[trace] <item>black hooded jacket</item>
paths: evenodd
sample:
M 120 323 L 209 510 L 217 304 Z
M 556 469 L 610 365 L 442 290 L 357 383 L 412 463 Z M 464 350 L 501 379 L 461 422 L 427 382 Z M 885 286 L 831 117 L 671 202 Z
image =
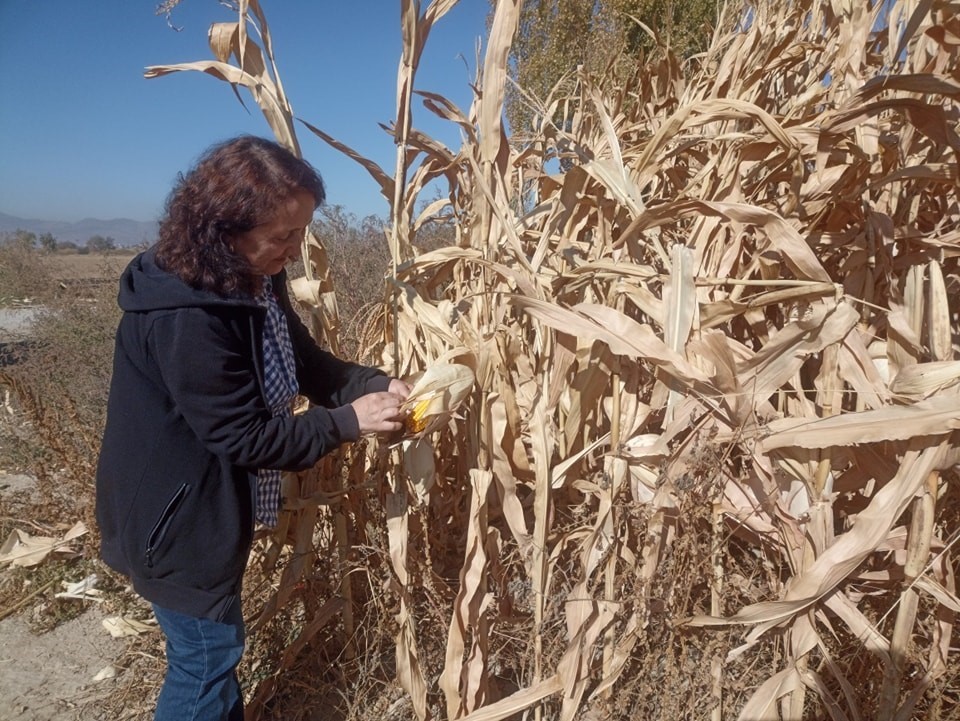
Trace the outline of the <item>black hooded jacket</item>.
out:
M 130 577 L 137 592 L 150 602 L 188 615 L 219 619 L 238 594 L 253 535 L 257 468 L 299 471 L 310 467 L 339 444 L 359 438 L 358 420 L 349 403 L 367 392 L 387 390 L 389 378 L 376 369 L 345 362 L 320 349 L 291 308 L 283 272 L 273 277 L 273 286 L 287 319 L 296 360 L 300 393 L 316 404 L 309 410 L 292 418 L 272 418 L 263 390 L 262 335 L 266 310 L 251 299 L 226 299 L 209 292 L 195 290 L 156 265 L 153 248 L 135 257 L 122 275 L 118 300 L 123 313 L 118 329 L 106 425 L 97 472 L 97 514 L 103 559 L 109 566 Z

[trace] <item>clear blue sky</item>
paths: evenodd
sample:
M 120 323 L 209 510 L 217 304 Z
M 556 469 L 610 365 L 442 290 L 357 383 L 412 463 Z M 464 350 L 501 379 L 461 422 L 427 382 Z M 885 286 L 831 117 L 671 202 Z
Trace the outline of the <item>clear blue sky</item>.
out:
M 235 19 L 236 15 L 215 0 L 183 0 L 171 17 L 179 32 L 155 14 L 156 0 L 0 0 L 0 212 L 26 218 L 73 221 L 85 218 L 156 220 L 174 180 L 210 144 L 242 132 L 271 137 L 271 132 L 248 92 L 240 91 L 248 110 L 241 107 L 228 84 L 196 71 L 147 80 L 143 76 L 144 66 L 213 59 L 206 40 L 210 23 Z M 396 109 L 396 77 L 401 45 L 399 0 L 260 0 L 271 29 L 280 76 L 295 114 L 380 164 L 391 176 L 396 156 L 392 138 L 377 125 L 394 120 Z M 432 28 L 414 87 L 444 94 L 466 112 L 471 100 L 470 84 L 476 75 L 477 43 L 484 40 L 489 0 L 462 0 Z M 324 175 L 330 204 L 340 204 L 358 216 L 388 214 L 388 205 L 365 170 L 298 125 L 303 155 Z M 414 125 L 454 149 L 459 148 L 460 133 L 415 102 Z

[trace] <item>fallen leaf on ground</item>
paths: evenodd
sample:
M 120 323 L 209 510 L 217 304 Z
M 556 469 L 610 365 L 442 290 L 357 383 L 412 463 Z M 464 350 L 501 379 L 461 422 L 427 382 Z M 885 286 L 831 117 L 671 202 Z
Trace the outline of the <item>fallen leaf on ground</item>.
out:
M 135 636 L 154 631 L 158 628 L 154 621 L 146 622 L 119 616 L 104 618 L 102 624 L 112 637 L 117 638 L 129 636 Z
M 53 552 L 70 554 L 75 552 L 67 545 L 73 540 L 86 533 L 87 529 L 82 522 L 77 522 L 61 539 L 38 536 L 32 536 L 26 532 L 14 529 L 0 548 L 0 566 L 8 563 L 14 566 L 28 567 L 37 565 L 45 560 L 48 555 Z

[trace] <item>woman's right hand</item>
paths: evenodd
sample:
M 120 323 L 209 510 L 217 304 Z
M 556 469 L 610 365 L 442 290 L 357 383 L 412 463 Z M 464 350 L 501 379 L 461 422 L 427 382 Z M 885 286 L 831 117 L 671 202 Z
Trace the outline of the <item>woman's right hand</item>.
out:
M 357 417 L 361 435 L 371 433 L 392 432 L 403 428 L 404 412 L 400 410 L 404 397 L 390 392 L 374 392 L 362 396 L 351 403 Z

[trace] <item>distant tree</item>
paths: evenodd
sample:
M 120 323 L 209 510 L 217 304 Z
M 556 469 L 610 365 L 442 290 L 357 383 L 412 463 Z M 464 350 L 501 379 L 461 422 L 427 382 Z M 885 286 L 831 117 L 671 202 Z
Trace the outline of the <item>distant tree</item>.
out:
M 340 242 L 347 240 L 356 235 L 357 217 L 345 209 L 341 204 L 325 204 L 319 208 L 320 218 L 316 223 L 316 232 L 328 242 Z
M 11 233 L 4 233 L 2 242 L 4 246 L 25 249 L 34 249 L 37 239 L 35 233 L 21 229 L 18 229 Z
M 678 57 L 686 57 L 707 47 L 717 20 L 718 4 L 713 0 L 529 0 L 523 3 L 517 36 L 511 48 L 510 72 L 515 84 L 507 85 L 506 114 L 513 134 L 521 138 L 529 134 L 536 111 L 525 94 L 543 102 L 559 82 L 567 78 L 572 85 L 577 67 L 619 75 L 633 72 L 638 62 L 669 47 Z M 656 36 L 656 41 L 639 23 L 646 25 Z
M 49 253 L 55 252 L 58 247 L 58 241 L 51 233 L 47 232 L 40 235 L 38 239 L 41 248 L 45 251 Z
M 104 237 L 100 235 L 94 235 L 89 238 L 86 244 L 87 247 L 90 252 L 105 252 L 116 249 L 115 241 L 111 236 Z
M 58 248 L 62 250 L 77 250 L 79 247 L 76 242 L 70 241 L 58 241 Z
M 376 239 L 382 239 L 384 236 L 384 229 L 385 225 L 382 217 L 372 214 L 364 217 L 361 221 L 360 231 L 361 235 Z
M 326 248 L 337 294 L 337 302 L 342 326 L 340 335 L 341 351 L 348 357 L 353 357 L 361 345 L 359 341 L 371 313 L 381 306 L 386 288 L 385 280 L 390 270 L 390 257 L 383 231 L 383 221 L 374 215 L 359 219 L 340 205 L 325 205 L 320 207 L 319 216 L 311 226 Z

